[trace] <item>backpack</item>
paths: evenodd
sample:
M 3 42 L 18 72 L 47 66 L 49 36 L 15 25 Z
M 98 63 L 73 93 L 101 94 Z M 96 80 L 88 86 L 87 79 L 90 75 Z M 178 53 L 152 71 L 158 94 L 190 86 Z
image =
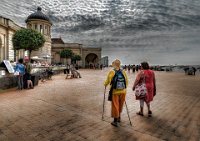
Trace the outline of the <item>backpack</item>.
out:
M 120 70 L 116 71 L 118 70 L 114 70 L 115 72 L 115 76 L 113 78 L 112 82 L 111 82 L 113 86 L 114 89 L 121 90 L 126 88 L 126 85 L 125 78 L 121 69 Z

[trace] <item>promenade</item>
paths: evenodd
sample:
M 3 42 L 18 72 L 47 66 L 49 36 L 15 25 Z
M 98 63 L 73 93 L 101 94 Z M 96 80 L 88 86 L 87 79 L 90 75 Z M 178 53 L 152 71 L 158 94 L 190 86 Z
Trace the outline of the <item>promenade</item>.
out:
M 0 141 L 163 141 L 200 141 L 200 75 L 194 76 L 187 76 L 183 73 L 163 72 L 156 72 L 157 86 L 157 94 L 151 106 L 153 114 L 150 118 L 147 115 L 147 109 L 145 106 L 145 113 L 144 118 L 135 114 L 139 109 L 139 102 L 135 100 L 132 90 L 132 85 L 135 78 L 135 74 L 127 72 L 129 80 L 129 83 L 126 100 L 133 126 L 130 126 L 125 106 L 122 116 L 122 121 L 119 128 L 114 127 L 109 123 L 113 120 L 110 116 L 110 102 L 106 101 L 105 108 L 105 118 L 103 122 L 101 118 L 102 114 L 103 95 L 104 89 L 103 84 L 109 69 L 103 70 L 80 70 L 82 77 L 81 79 L 66 79 L 64 74 L 53 76 L 53 80 L 50 80 L 43 83 L 41 82 L 34 89 L 21 91 L 13 89 L 6 91 L 0 93 Z

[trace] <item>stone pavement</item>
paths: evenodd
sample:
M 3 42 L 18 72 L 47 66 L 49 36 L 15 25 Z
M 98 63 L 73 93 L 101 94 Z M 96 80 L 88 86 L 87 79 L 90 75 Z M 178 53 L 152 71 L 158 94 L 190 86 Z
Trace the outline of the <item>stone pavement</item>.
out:
M 53 79 L 43 83 L 40 83 L 35 89 L 19 91 L 13 89 L 0 94 L 0 141 L 158 141 L 162 140 L 169 141 L 200 141 L 200 76 L 186 76 L 182 73 L 178 73 L 156 72 L 157 86 L 157 94 L 152 104 L 153 117 L 149 118 L 147 116 L 147 111 L 145 111 L 145 116 L 143 117 L 137 116 L 136 113 L 139 109 L 139 103 L 135 100 L 134 95 L 131 89 L 135 74 L 128 74 L 130 83 L 128 89 L 126 100 L 128 106 L 131 119 L 133 126 L 130 126 L 125 106 L 122 116 L 122 122 L 119 128 L 111 126 L 110 109 L 110 102 L 106 101 L 105 118 L 103 122 L 101 119 L 102 112 L 103 94 L 104 88 L 102 84 L 109 69 L 104 70 L 81 70 L 82 79 L 65 79 L 65 75 L 61 74 L 53 77 Z

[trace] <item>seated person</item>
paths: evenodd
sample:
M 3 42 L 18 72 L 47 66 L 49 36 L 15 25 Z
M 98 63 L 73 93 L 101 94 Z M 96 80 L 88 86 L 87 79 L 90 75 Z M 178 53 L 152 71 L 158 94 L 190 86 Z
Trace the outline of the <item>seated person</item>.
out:
M 81 76 L 79 72 L 74 68 L 76 67 L 71 67 L 71 69 L 70 70 L 73 78 L 79 78 L 77 77 L 81 78 Z
M 80 73 L 76 70 L 73 70 L 72 73 L 73 77 L 76 78 L 81 78 L 81 77 Z

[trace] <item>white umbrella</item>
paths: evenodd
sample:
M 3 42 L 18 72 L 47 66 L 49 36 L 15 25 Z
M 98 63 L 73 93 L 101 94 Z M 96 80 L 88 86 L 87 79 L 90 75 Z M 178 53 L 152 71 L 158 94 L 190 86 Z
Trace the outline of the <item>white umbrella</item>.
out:
M 46 55 L 42 56 L 43 58 L 47 59 L 52 58 L 51 55 Z
M 41 57 L 45 58 L 43 59 L 46 59 L 46 61 L 51 58 L 53 57 L 50 55 L 45 55 Z
M 43 58 L 39 58 L 38 56 L 34 56 L 30 58 L 33 60 L 45 60 Z

